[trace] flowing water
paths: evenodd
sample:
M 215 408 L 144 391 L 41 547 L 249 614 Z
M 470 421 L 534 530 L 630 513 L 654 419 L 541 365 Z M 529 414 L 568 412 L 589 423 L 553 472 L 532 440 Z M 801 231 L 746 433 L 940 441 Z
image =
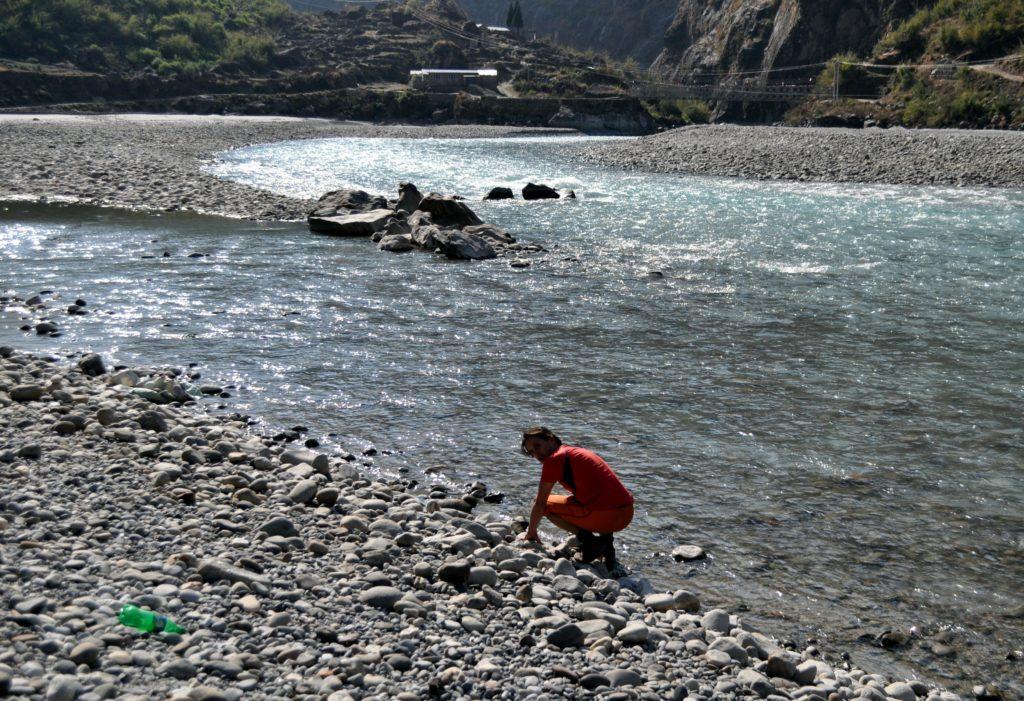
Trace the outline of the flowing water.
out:
M 454 263 L 429 254 L 380 254 L 369 242 L 311 235 L 302 224 L 258 224 L 185 215 L 161 216 L 10 204 L 0 216 L 0 280 L 21 293 L 48 288 L 96 302 L 93 315 L 66 321 L 61 339 L 42 341 L 17 331 L 18 315 L 6 313 L 0 340 L 25 348 L 94 348 L 124 363 L 199 363 L 207 377 L 236 386 L 230 407 L 259 415 L 275 426 L 304 425 L 353 452 L 370 445 L 394 454 L 378 456 L 371 469 L 457 483 L 477 479 L 510 495 L 503 508 L 509 515 L 527 510 L 539 469 L 517 451 L 520 428 L 539 422 L 606 457 L 637 497 L 637 518 L 621 539 L 625 560 L 662 586 L 698 590 L 707 601 L 748 608 L 770 631 L 814 635 L 875 666 L 893 660 L 956 686 L 996 677 L 1019 691 L 1020 663 L 1004 658 L 1024 644 L 1019 615 L 1024 577 L 1024 192 L 758 182 L 625 173 L 576 163 L 570 155 L 582 139 L 527 138 L 510 140 L 317 140 L 252 147 L 222 155 L 210 168 L 219 175 L 289 194 L 311 197 L 340 186 L 394 195 L 399 180 L 477 200 L 492 186 L 543 182 L 577 191 L 576 201 L 474 203 L 477 213 L 523 238 L 543 241 L 553 252 L 520 271 L 501 261 Z M 915 625 L 926 638 L 945 628 L 960 645 L 957 657 L 935 659 L 921 643 L 889 659 L 856 638 Z M 683 541 L 705 546 L 711 557 L 698 565 L 674 562 L 666 553 Z

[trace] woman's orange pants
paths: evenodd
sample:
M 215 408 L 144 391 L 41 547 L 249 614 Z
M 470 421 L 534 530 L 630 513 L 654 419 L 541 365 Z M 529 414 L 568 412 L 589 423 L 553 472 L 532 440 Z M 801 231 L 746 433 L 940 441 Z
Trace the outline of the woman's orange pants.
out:
M 611 533 L 620 531 L 627 527 L 632 520 L 634 509 L 632 505 L 612 509 L 592 510 L 581 504 L 573 496 L 559 495 L 550 495 L 546 502 L 545 515 L 551 515 L 556 516 L 584 530 L 599 533 Z

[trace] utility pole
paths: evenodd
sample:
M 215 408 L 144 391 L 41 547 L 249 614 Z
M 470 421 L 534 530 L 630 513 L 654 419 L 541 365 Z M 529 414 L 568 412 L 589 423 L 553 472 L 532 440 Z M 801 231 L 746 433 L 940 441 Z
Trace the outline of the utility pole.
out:
M 836 60 L 833 66 L 833 102 L 837 104 L 839 97 L 839 86 L 840 62 Z

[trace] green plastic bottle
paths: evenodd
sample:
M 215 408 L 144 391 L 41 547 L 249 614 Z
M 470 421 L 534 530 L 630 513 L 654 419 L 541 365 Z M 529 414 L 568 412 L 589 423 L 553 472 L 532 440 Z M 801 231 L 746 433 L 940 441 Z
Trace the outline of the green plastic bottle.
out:
M 176 624 L 169 618 L 147 610 L 143 610 L 133 605 L 124 605 L 118 615 L 119 621 L 124 625 L 146 632 L 186 633 L 187 631 Z

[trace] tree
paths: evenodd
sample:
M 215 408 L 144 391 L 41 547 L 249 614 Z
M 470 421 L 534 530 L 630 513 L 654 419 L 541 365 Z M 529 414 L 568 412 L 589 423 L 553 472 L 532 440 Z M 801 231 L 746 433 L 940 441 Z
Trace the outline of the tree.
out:
M 524 24 L 521 7 L 518 0 L 514 0 L 510 5 L 506 17 L 506 26 L 514 30 L 520 30 L 523 28 Z
M 452 42 L 447 40 L 439 40 L 431 48 L 428 54 L 428 61 L 432 67 L 444 69 L 463 69 L 467 67 L 468 63 L 466 56 L 458 46 Z

